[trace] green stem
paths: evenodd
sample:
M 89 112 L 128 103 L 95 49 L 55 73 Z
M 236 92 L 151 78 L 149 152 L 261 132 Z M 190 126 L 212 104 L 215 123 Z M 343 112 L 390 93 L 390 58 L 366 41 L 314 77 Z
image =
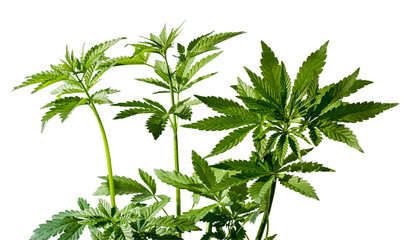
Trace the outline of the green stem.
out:
M 258 231 L 256 238 L 256 240 L 261 240 L 265 229 L 265 227 L 269 221 L 268 221 L 274 196 L 276 187 L 276 180 L 275 180 L 272 185 L 269 191 L 269 198 L 267 207 L 267 211 L 264 213 L 263 218 Z M 268 223 L 268 227 L 269 229 L 269 225 Z
M 106 157 L 107 163 L 108 173 L 109 185 L 111 201 L 111 205 L 114 206 L 116 205 L 115 200 L 115 192 L 113 175 L 111 159 L 109 147 L 107 138 L 105 130 L 99 115 L 93 102 L 90 102 L 89 106 L 90 106 L 96 117 L 99 125 L 103 140 L 104 144 Z
M 173 114 L 172 115 L 173 120 L 172 123 L 173 134 L 174 154 L 174 158 L 175 172 L 179 173 L 179 161 L 178 140 L 178 125 L 177 116 Z M 168 75 L 171 100 L 172 107 L 175 107 L 176 104 L 174 95 L 173 84 L 172 76 L 168 62 L 166 53 L 162 55 L 165 61 L 167 67 L 167 71 Z M 180 216 L 181 214 L 181 195 L 180 188 L 176 188 L 176 216 Z M 177 236 L 181 237 L 181 231 L 179 231 Z M 178 100 L 177 98 L 177 102 L 178 104 Z
M 114 206 L 116 205 L 115 200 L 115 192 L 113 175 L 111 159 L 109 147 L 107 138 L 105 130 L 103 124 L 96 108 L 94 104 L 91 99 L 91 97 L 87 89 L 77 75 L 75 74 L 78 80 L 86 94 L 88 98 L 89 105 L 93 112 L 98 122 L 102 136 L 104 144 L 105 151 L 107 163 L 108 172 L 108 176 L 111 201 L 111 205 Z

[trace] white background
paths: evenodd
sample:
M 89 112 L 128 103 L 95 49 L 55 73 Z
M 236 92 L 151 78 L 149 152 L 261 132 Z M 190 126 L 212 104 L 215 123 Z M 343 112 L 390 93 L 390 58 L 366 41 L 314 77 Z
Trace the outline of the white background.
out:
M 1 43 L 0 128 L 0 172 L 1 239 L 16 240 L 29 239 L 34 229 L 57 212 L 67 209 L 76 209 L 76 199 L 83 196 L 95 206 L 98 198 L 91 195 L 100 183 L 97 176 L 106 175 L 105 157 L 100 132 L 92 112 L 86 107 L 78 108 L 63 125 L 57 118 L 50 121 L 44 133 L 40 133 L 41 107 L 53 99 L 48 93 L 51 88 L 30 96 L 30 88 L 11 92 L 12 88 L 22 82 L 26 76 L 45 70 L 64 56 L 66 44 L 78 54 L 84 42 L 86 47 L 118 37 L 129 38 L 114 46 L 107 54 L 113 56 L 129 54 L 131 49 L 122 47 L 127 43 L 135 43 L 152 32 L 158 34 L 164 24 L 170 28 L 179 26 L 185 20 L 178 42 L 186 44 L 192 39 L 207 32 L 246 31 L 247 33 L 219 45 L 225 52 L 203 72 L 220 71 L 217 75 L 187 92 L 184 96 L 195 93 L 233 98 L 235 94 L 229 86 L 235 83 L 238 76 L 248 82 L 243 65 L 259 73 L 260 40 L 265 41 L 285 63 L 292 80 L 296 75 L 298 68 L 308 55 L 330 39 L 327 62 L 321 77 L 321 85 L 330 84 L 341 79 L 360 67 L 360 78 L 375 82 L 351 97 L 348 101 L 363 101 L 400 102 L 399 106 L 363 123 L 350 125 L 366 153 L 361 153 L 345 145 L 326 139 L 306 160 L 321 162 L 338 171 L 334 173 L 306 175 L 306 179 L 313 184 L 321 200 L 317 201 L 304 197 L 281 186 L 278 187 L 271 215 L 271 233 L 278 233 L 278 240 L 304 240 L 383 239 L 408 240 L 407 176 L 407 94 L 408 38 L 406 34 L 408 19 L 404 2 L 395 0 L 381 1 L 192 1 L 22 1 L 2 1 L 0 8 Z M 173 169 L 171 133 L 168 129 L 156 142 L 144 127 L 145 116 L 113 121 L 117 108 L 106 106 L 98 106 L 111 144 L 114 174 L 137 178 L 137 167 L 153 174 L 154 168 Z M 100 88 L 109 86 L 122 90 L 111 100 L 122 101 L 152 97 L 151 93 L 157 89 L 132 79 L 153 76 L 150 70 L 141 66 L 115 68 L 106 74 Z M 192 169 L 190 155 L 192 149 L 205 156 L 224 133 L 212 133 L 180 129 L 181 171 L 190 174 Z M 251 149 L 251 142 L 247 141 L 235 149 L 209 160 L 212 164 L 226 158 L 245 158 Z M 213 113 L 203 107 L 197 107 L 193 121 Z M 160 183 L 158 192 L 173 195 L 173 189 Z M 187 191 L 184 195 L 184 211 L 191 207 L 190 195 Z M 200 234 L 185 234 L 185 239 L 199 239 Z M 249 234 L 253 239 L 257 228 L 248 225 Z M 129 199 L 118 197 L 119 206 L 123 206 Z M 173 205 L 168 205 L 168 211 L 173 211 Z M 90 239 L 86 232 L 82 239 Z M 168 101 L 167 96 L 160 101 Z

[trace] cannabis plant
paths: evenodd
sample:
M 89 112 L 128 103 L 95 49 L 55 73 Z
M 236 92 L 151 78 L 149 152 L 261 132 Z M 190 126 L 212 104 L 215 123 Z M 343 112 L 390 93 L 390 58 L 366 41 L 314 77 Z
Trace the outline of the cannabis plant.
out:
M 221 50 L 201 58 L 202 55 L 209 52 L 218 50 L 216 45 L 235 36 L 242 34 L 244 32 L 233 32 L 214 34 L 212 32 L 201 36 L 191 41 L 187 47 L 179 43 L 177 45 L 177 62 L 174 68 L 170 67 L 168 56 L 168 50 L 174 46 L 176 37 L 180 34 L 180 27 L 176 29 L 172 29 L 168 35 L 165 26 L 158 36 L 152 34 L 142 42 L 135 44 L 129 44 L 135 48 L 134 56 L 139 55 L 142 53 L 157 54 L 161 60 L 155 60 L 154 64 L 150 64 L 146 62 L 144 64 L 152 68 L 157 75 L 157 78 L 136 78 L 136 80 L 152 84 L 163 89 L 154 93 L 164 93 L 169 94 L 170 103 L 170 107 L 166 109 L 161 103 L 144 97 L 143 101 L 130 101 L 114 104 L 116 106 L 125 107 L 129 108 L 118 113 L 115 119 L 120 119 L 125 118 L 139 114 L 152 114 L 145 123 L 148 130 L 153 136 L 155 140 L 160 136 L 169 122 L 173 132 L 174 158 L 174 167 L 176 172 L 179 172 L 179 150 L 178 137 L 179 119 L 190 120 L 192 115 L 192 111 L 191 106 L 200 102 L 192 99 L 191 101 L 191 96 L 180 100 L 180 94 L 200 82 L 216 74 L 216 72 L 196 77 L 198 71 L 214 59 L 221 54 Z M 180 190 L 177 186 L 176 191 L 176 212 L 178 216 L 181 215 L 181 205 Z
M 325 64 L 328 41 L 304 61 L 293 84 L 290 79 L 283 62 L 279 62 L 272 49 L 262 42 L 261 77 L 246 67 L 245 69 L 251 82 L 252 86 L 238 79 L 238 84 L 231 87 L 238 93 L 237 97 L 244 105 L 232 100 L 213 96 L 195 96 L 203 103 L 221 115 L 207 118 L 184 126 L 190 128 L 208 131 L 217 131 L 233 129 L 230 133 L 218 142 L 207 157 L 220 154 L 237 145 L 252 131 L 252 138 L 255 149 L 250 160 L 227 160 L 217 163 L 212 167 L 234 172 L 229 177 L 225 178 L 211 190 L 219 191 L 243 184 L 253 180 L 248 192 L 252 199 L 262 205 L 261 210 L 264 214 L 256 239 L 261 240 L 268 220 L 277 182 L 288 188 L 308 197 L 318 200 L 315 190 L 306 180 L 292 174 L 296 172 L 308 173 L 313 172 L 329 172 L 334 171 L 319 163 L 304 161 L 303 156 L 314 148 L 301 149 L 300 140 L 312 146 L 318 146 L 325 136 L 332 140 L 344 143 L 351 147 L 363 152 L 353 132 L 342 123 L 354 123 L 363 121 L 373 117 L 382 112 L 397 105 L 393 103 L 366 102 L 350 103 L 342 100 L 372 82 L 358 79 L 359 68 L 341 81 L 323 87 L 319 87 L 319 76 Z
M 57 83 L 62 83 L 50 93 L 56 95 L 56 99 L 41 108 L 49 109 L 42 118 L 42 131 L 44 131 L 47 122 L 54 117 L 59 115 L 62 123 L 66 120 L 73 111 L 73 110 L 82 105 L 86 105 L 90 107 L 96 117 L 103 139 L 105 149 L 109 178 L 112 179 L 113 175 L 112 170 L 112 166 L 108 142 L 104 127 L 95 104 L 109 104 L 113 103 L 109 99 L 109 95 L 120 91 L 109 88 L 99 90 L 92 93 L 90 91 L 102 78 L 103 74 L 114 66 L 132 64 L 142 64 L 147 60 L 147 56 L 142 54 L 130 57 L 107 58 L 104 53 L 112 46 L 125 38 L 117 38 L 100 44 L 93 47 L 85 53 L 83 48 L 80 58 L 75 57 L 73 51 L 70 52 L 67 46 L 65 57 L 59 64 L 50 66 L 50 70 L 44 71 L 30 76 L 20 85 L 15 87 L 14 90 L 31 85 L 38 84 L 32 92 L 33 93 Z M 112 206 L 115 206 L 115 195 L 113 181 L 111 181 L 110 192 Z M 71 96 L 80 94 L 82 96 Z

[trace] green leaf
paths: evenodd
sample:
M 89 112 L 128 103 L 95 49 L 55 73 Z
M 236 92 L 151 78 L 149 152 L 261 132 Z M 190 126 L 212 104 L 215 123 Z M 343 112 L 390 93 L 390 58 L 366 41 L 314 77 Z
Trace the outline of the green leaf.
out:
M 50 103 L 46 104 L 43 108 L 50 108 L 48 112 L 46 112 L 44 116 L 42 118 L 42 132 L 45 128 L 46 124 L 50 119 L 59 114 L 60 118 L 61 118 L 61 122 L 64 122 L 75 108 L 81 105 L 83 105 L 87 102 L 87 98 L 73 97 L 66 97 L 64 98 L 58 99 Z
M 259 94 L 250 86 L 248 85 L 239 78 L 238 79 L 238 83 L 239 84 L 230 86 L 238 93 L 240 97 L 247 97 L 251 98 L 258 99 L 260 98 Z
M 212 150 L 210 154 L 206 157 L 214 156 L 222 153 L 228 150 L 242 142 L 243 140 L 250 131 L 256 127 L 256 125 L 250 125 L 240 128 L 236 129 L 228 134 L 228 135 L 221 140 L 219 142 Z
M 222 53 L 223 52 L 218 52 L 213 54 L 206 56 L 208 57 L 203 58 L 199 61 L 194 64 L 188 72 L 187 76 L 185 77 L 189 80 L 192 79 L 193 76 L 203 67 L 214 59 Z
M 261 40 L 262 49 L 261 68 L 262 72 L 261 73 L 264 78 L 263 81 L 259 78 L 254 78 L 250 76 L 256 90 L 263 95 L 266 99 L 271 100 L 275 100 L 279 94 L 281 87 L 280 81 L 281 69 L 279 62 L 274 53 L 269 46 L 268 46 Z
M 169 185 L 179 188 L 188 190 L 194 193 L 202 194 L 202 193 L 207 191 L 204 185 L 201 184 L 194 179 L 178 172 L 172 171 L 174 172 L 169 172 L 158 169 L 155 169 L 156 176 L 163 182 Z
M 192 161 L 194 168 L 195 173 L 196 173 L 204 185 L 206 185 L 209 189 L 216 184 L 216 178 L 214 172 L 208 164 L 208 162 L 206 161 L 201 157 L 194 151 L 192 151 Z
M 90 206 L 88 202 L 84 199 L 82 198 L 78 198 L 78 202 L 77 200 L 79 206 L 81 210 L 85 210 L 90 208 Z
M 83 65 L 84 63 L 85 68 L 87 68 L 90 66 L 102 56 L 105 52 L 107 50 L 116 43 L 121 40 L 125 39 L 127 38 L 116 38 L 118 39 L 113 39 L 94 46 L 90 50 L 89 49 L 85 55 Z
M 304 173 L 317 172 L 335 172 L 335 171 L 329 168 L 323 166 L 322 164 L 314 162 L 299 162 L 289 165 L 286 166 L 280 169 L 279 172 L 300 172 Z
M 275 234 L 271 236 L 265 238 L 264 240 L 274 240 L 277 235 L 278 234 Z
M 217 202 L 216 204 L 212 204 L 202 208 L 191 210 L 182 214 L 182 217 L 184 217 L 196 223 L 206 216 L 205 215 L 218 206 L 220 205 Z
M 251 197 L 255 202 L 260 203 L 264 200 L 266 195 L 270 189 L 272 185 L 275 180 L 275 177 L 273 176 L 266 181 L 257 181 L 251 185 L 251 186 L 249 189 L 249 193 Z
M 70 76 L 57 71 L 42 71 L 42 72 L 26 77 L 27 80 L 25 81 L 21 84 L 15 87 L 14 87 L 13 91 L 33 84 L 42 83 L 50 81 L 53 82 L 57 80 L 59 81 L 62 80 L 70 78 L 68 77 Z
M 82 233 L 85 228 L 85 226 L 77 223 L 75 224 L 74 224 L 62 234 L 60 236 L 58 239 L 59 240 L 78 240 L 82 234 Z
M 214 50 L 218 49 L 215 45 L 233 37 L 245 33 L 243 32 L 228 32 L 224 33 L 221 33 L 213 35 L 205 35 L 201 37 L 195 42 L 193 47 L 190 48 L 191 45 L 189 43 L 188 50 L 188 56 L 193 57 L 191 56 L 196 56 L 203 53 Z
M 276 146 L 276 154 L 280 163 L 282 163 L 287 153 L 289 145 L 288 136 L 289 135 L 285 133 L 280 136 Z
M 65 211 L 52 216 L 52 220 L 47 220 L 45 224 L 40 224 L 38 228 L 34 230 L 34 234 L 35 235 L 31 236 L 30 240 L 46 240 L 50 238 L 58 235 L 67 231 L 70 231 L 71 228 L 75 229 L 78 225 L 78 219 L 72 218 L 67 218 L 67 216 L 69 216 L 74 212 L 70 211 Z M 77 229 L 78 233 L 78 235 L 81 230 Z M 79 235 L 78 237 L 78 238 L 72 238 L 72 240 L 75 239 L 75 240 L 79 238 Z M 65 235 L 67 237 L 69 233 Z
M 101 104 L 109 104 L 113 102 L 108 98 L 109 96 L 107 95 L 117 93 L 120 91 L 118 90 L 113 89 L 109 88 L 106 88 L 108 89 L 103 89 L 98 91 L 93 94 L 92 94 L 91 98 L 94 103 Z
M 161 135 L 164 130 L 166 126 L 167 120 L 168 122 L 169 115 L 161 112 L 156 112 L 151 117 L 150 116 L 146 122 L 146 126 L 149 132 L 152 133 L 153 136 L 155 140 Z
M 315 127 L 310 125 L 308 126 L 309 132 L 309 134 L 310 138 L 315 146 L 318 146 L 323 139 L 322 137 L 322 133 Z
M 265 173 L 251 172 L 247 171 L 249 172 L 244 172 L 236 174 L 232 176 L 224 178 L 214 187 L 213 186 L 212 192 L 216 192 L 224 190 L 228 188 L 244 184 L 252 180 L 266 176 L 270 175 L 270 173 Z
M 135 80 L 144 82 L 154 85 L 158 86 L 165 89 L 170 90 L 170 89 L 169 85 L 165 82 L 161 81 L 157 79 L 151 78 L 136 78 Z
M 316 91 L 318 86 L 317 80 L 319 75 L 323 70 L 325 63 L 326 56 L 327 50 L 327 46 L 329 42 L 327 41 L 316 51 L 309 55 L 300 68 L 294 83 L 293 91 L 295 98 L 300 99 L 306 94 L 309 89 L 314 89 L 311 91 Z
M 282 164 L 280 165 L 283 166 L 287 164 L 297 160 L 298 159 L 298 155 L 295 153 L 293 152 L 290 154 L 284 159 Z M 304 149 L 300 150 L 300 152 L 301 156 L 305 156 L 307 154 L 314 149 L 312 148 L 308 148 L 310 149 Z
M 146 184 L 148 186 L 154 196 L 156 193 L 156 185 L 155 181 L 150 175 L 139 168 L 139 174 L 141 178 Z
M 211 97 L 206 97 L 195 95 L 197 99 L 198 99 L 212 109 L 217 112 L 223 114 L 236 116 L 241 117 L 254 118 L 254 115 L 249 112 L 249 110 L 248 110 L 239 104 L 231 100 L 218 97 L 210 96 Z
M 137 182 L 138 181 L 126 177 L 118 176 L 114 176 L 114 180 L 115 192 L 117 195 L 134 194 L 136 193 L 151 194 L 149 190 L 141 184 Z M 104 176 L 102 176 L 98 178 L 100 178 L 106 181 L 107 182 L 102 182 L 100 187 L 98 187 L 98 188 L 94 194 L 96 196 L 106 196 L 110 195 L 109 186 L 109 182 L 108 177 Z
M 289 134 L 288 137 L 289 145 L 292 151 L 293 152 L 297 155 L 300 160 L 302 160 L 301 156 L 300 151 L 299 145 L 297 140 L 294 136 Z
M 316 118 L 319 114 L 323 113 L 332 105 L 343 98 L 348 96 L 354 91 L 356 91 L 354 86 L 359 72 L 359 68 L 355 72 L 334 85 L 330 85 L 330 86 L 324 94 L 320 102 L 316 107 L 316 108 L 312 114 L 312 118 Z
M 250 78 L 255 90 L 260 94 L 268 101 L 272 102 L 276 101 L 277 97 L 277 89 L 280 89 L 279 84 L 278 87 L 274 86 L 275 83 L 271 80 L 267 78 L 263 79 L 247 68 L 245 66 L 245 69 L 247 73 Z
M 334 122 L 322 122 L 324 123 L 320 123 L 317 127 L 324 135 L 330 139 L 341 142 L 345 143 L 351 147 L 355 148 L 361 152 L 363 152 L 362 148 L 360 146 L 356 137 L 350 129 L 346 127 L 342 124 L 338 124 Z
M 319 199 L 316 194 L 314 188 L 306 181 L 299 177 L 291 175 L 283 174 L 285 175 L 277 175 L 280 181 L 279 182 L 284 186 L 301 194 L 307 197 L 313 198 L 314 199 L 319 200 Z
M 326 119 L 334 121 L 343 122 L 347 122 L 352 123 L 364 121 L 374 117 L 385 110 L 389 109 L 398 105 L 397 103 L 390 103 L 368 102 L 363 102 L 361 103 L 356 103 L 346 104 L 344 103 L 338 107 L 334 108 L 322 115 L 319 119 Z
M 169 197 L 165 197 L 162 201 L 156 202 L 149 206 L 140 209 L 140 213 L 147 221 L 148 219 L 153 217 L 164 208 L 164 207 L 170 200 L 170 198 Z
M 254 123 L 254 121 L 250 119 L 238 117 L 239 116 L 216 116 L 212 117 L 209 117 L 198 121 L 194 123 L 182 125 L 183 127 L 196 129 L 208 131 L 217 131 L 226 130 L 243 126 L 244 125 L 250 124 Z
M 261 174 L 268 174 L 268 172 L 264 167 L 260 166 L 256 163 L 254 161 L 234 160 L 224 160 L 212 166 L 212 167 L 220 169 L 234 171 L 251 172 Z
M 180 217 L 176 218 L 173 216 L 163 216 L 165 217 L 160 217 L 153 219 L 147 223 L 150 226 L 158 226 L 174 228 L 180 229 L 182 232 L 189 231 L 197 231 L 202 230 L 193 224 L 195 224 L 195 223 L 189 219 L 183 218 Z
M 144 108 L 130 108 L 132 109 L 128 109 L 120 111 L 115 117 L 114 119 L 121 119 L 133 116 L 139 114 L 151 113 L 155 113 L 157 110 L 148 109 Z
M 84 91 L 80 84 L 77 82 L 68 82 L 64 84 L 55 89 L 56 90 L 51 91 L 51 94 L 57 95 L 57 98 L 59 98 L 63 95 L 67 94 L 80 93 L 84 93 Z

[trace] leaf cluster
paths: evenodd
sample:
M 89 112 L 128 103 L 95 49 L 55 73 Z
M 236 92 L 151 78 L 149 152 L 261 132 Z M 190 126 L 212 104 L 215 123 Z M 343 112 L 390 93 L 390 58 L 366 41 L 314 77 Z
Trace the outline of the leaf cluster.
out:
M 185 120 L 191 120 L 192 112 L 191 106 L 200 103 L 196 100 L 190 100 L 190 98 L 180 100 L 180 93 L 190 88 L 194 85 L 216 74 L 216 72 L 196 77 L 197 72 L 222 53 L 220 51 L 201 57 L 205 53 L 218 50 L 216 45 L 228 39 L 243 33 L 244 32 L 232 32 L 215 34 L 211 33 L 206 34 L 192 40 L 187 47 L 177 42 L 177 62 L 175 67 L 171 67 L 168 60 L 168 50 L 174 46 L 176 37 L 179 35 L 181 26 L 172 30 L 168 34 L 165 26 L 159 35 L 150 34 L 150 36 L 144 38 L 145 40 L 136 44 L 128 44 L 135 48 L 134 55 L 147 54 L 155 54 L 159 56 L 159 59 L 155 60 L 153 64 L 149 64 L 146 60 L 145 64 L 153 69 L 157 76 L 156 78 L 135 78 L 139 81 L 154 85 L 162 89 L 154 93 L 167 93 L 171 95 L 172 100 L 171 107 L 166 109 L 161 103 L 146 98 L 141 101 L 130 101 L 116 104 L 114 105 L 127 108 L 116 115 L 115 119 L 121 119 L 140 114 L 152 114 L 145 123 L 148 130 L 153 136 L 155 140 L 161 135 L 169 121 L 173 129 L 177 127 L 175 120 L 172 121 L 169 116 L 174 115 L 178 118 Z

